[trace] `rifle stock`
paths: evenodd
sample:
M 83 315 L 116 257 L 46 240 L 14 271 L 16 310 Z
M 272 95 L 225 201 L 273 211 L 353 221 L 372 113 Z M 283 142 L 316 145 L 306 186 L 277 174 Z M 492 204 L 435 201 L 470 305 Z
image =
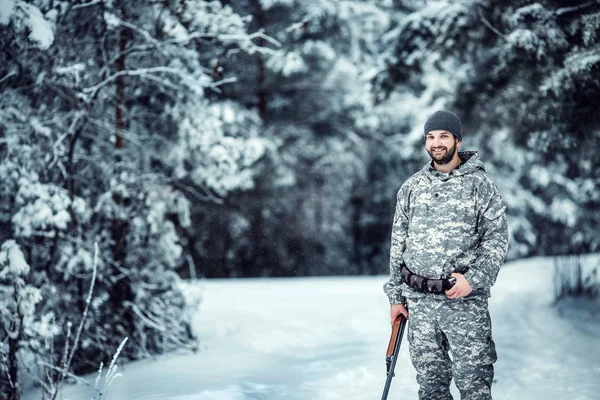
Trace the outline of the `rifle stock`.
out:
M 402 339 L 405 327 L 407 321 L 403 314 L 400 314 L 394 321 L 391 335 L 386 354 L 386 362 L 387 376 L 382 398 L 382 400 L 386 400 L 389 392 L 392 378 L 395 376 L 394 371 L 399 352 Z

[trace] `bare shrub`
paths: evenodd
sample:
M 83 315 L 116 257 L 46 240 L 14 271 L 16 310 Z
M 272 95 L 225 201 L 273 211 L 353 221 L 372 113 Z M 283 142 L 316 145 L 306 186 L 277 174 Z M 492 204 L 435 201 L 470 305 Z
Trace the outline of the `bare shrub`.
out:
M 566 256 L 559 256 L 554 258 L 554 295 L 555 301 L 559 301 L 567 297 L 588 297 L 594 299 L 598 298 L 600 293 L 600 282 L 598 278 L 598 271 L 600 267 L 600 257 L 595 257 L 579 255 L 570 255 Z

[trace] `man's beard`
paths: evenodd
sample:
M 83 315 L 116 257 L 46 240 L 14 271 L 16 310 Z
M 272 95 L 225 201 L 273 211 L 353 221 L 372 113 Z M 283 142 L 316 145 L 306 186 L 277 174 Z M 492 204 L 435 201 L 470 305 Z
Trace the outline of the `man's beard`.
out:
M 443 165 L 447 164 L 453 159 L 456 152 L 456 141 L 454 141 L 454 143 L 446 152 L 442 152 L 439 156 L 434 156 L 433 150 L 428 150 L 428 153 L 433 161 L 437 164 L 439 165 Z

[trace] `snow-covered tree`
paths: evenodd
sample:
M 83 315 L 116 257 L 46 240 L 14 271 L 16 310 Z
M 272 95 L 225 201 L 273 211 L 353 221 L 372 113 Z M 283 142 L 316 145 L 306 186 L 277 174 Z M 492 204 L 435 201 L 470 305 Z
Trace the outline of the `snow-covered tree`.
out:
M 599 221 L 597 214 L 591 211 L 598 208 L 597 159 L 593 154 L 600 138 L 595 115 L 599 90 L 597 46 L 597 22 L 598 4 L 591 2 L 542 2 L 520 1 L 505 7 L 489 1 L 469 0 L 457 2 L 432 1 L 410 14 L 388 35 L 396 45 L 389 58 L 387 72 L 377 80 L 387 95 L 383 104 L 397 104 L 397 99 L 409 100 L 409 104 L 421 103 L 426 114 L 409 112 L 415 118 L 412 132 L 403 140 L 420 137 L 420 129 L 426 116 L 436 108 L 451 108 L 463 116 L 465 128 L 465 148 L 473 145 L 481 151 L 491 173 L 498 182 L 509 208 L 512 242 L 509 256 L 597 251 L 600 244 L 593 232 Z
M 53 345 L 49 348 L 28 348 L 29 354 L 57 366 L 66 343 L 65 326 L 80 319 L 92 273 L 92 243 L 99 242 L 98 279 L 80 347 L 71 365 L 76 373 L 96 369 L 100 361 L 107 361 L 125 336 L 130 338 L 120 356 L 131 359 L 178 348 L 195 346 L 188 309 L 175 270 L 186 262 L 186 238 L 192 222 L 190 212 L 193 202 L 220 202 L 231 191 L 251 187 L 255 174 L 253 166 L 270 144 L 254 135 L 233 135 L 223 125 L 242 126 L 246 122 L 237 118 L 236 105 L 217 105 L 206 95 L 235 80 L 234 76 L 219 77 L 210 61 L 226 52 L 253 52 L 261 50 L 247 30 L 247 20 L 215 1 L 172 1 L 141 3 L 133 1 L 35 1 L 4 1 L 0 10 L 0 44 L 6 61 L 0 64 L 0 174 L 3 184 L 0 193 L 0 240 L 17 245 L 31 269 L 28 278 L 44 300 L 32 308 L 40 317 L 55 314 L 50 320 Z
M 228 61 L 218 61 L 221 72 L 231 71 L 240 78 L 236 83 L 223 87 L 221 98 L 240 102 L 261 116 L 261 135 L 275 145 L 276 152 L 269 151 L 269 161 L 261 164 L 254 186 L 243 194 L 237 194 L 218 208 L 210 222 L 213 231 L 229 232 L 202 244 L 220 251 L 204 251 L 208 254 L 228 253 L 228 257 L 205 257 L 201 263 L 211 266 L 205 270 L 208 275 L 298 275 L 360 272 L 356 267 L 359 254 L 347 250 L 358 244 L 359 236 L 351 233 L 360 230 L 362 208 L 350 213 L 366 177 L 369 135 L 364 123 L 372 100 L 369 77 L 375 63 L 379 62 L 375 40 L 390 25 L 389 2 L 383 2 L 382 7 L 369 1 L 335 1 L 313 2 L 285 1 L 230 1 L 231 6 L 239 13 L 252 15 L 251 30 L 264 32 L 270 39 L 260 42 L 270 50 L 249 55 L 241 52 Z M 250 124 L 250 131 L 258 125 Z
M 11 400 L 19 398 L 19 364 L 18 353 L 23 348 L 30 351 L 43 348 L 46 340 L 51 339 L 57 332 L 50 322 L 53 317 L 51 313 L 42 317 L 35 313 L 36 305 L 42 300 L 40 289 L 30 283 L 30 268 L 21 250 L 14 240 L 6 240 L 0 247 L 0 316 L 1 320 L 0 343 L 0 393 L 6 398 Z

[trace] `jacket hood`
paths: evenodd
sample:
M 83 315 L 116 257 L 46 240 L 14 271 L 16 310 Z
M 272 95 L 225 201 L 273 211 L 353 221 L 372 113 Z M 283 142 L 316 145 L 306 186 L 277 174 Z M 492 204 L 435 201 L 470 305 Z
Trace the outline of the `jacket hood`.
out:
M 461 161 L 461 165 L 450 172 L 446 173 L 436 170 L 433 166 L 433 161 L 429 162 L 422 168 L 422 172 L 430 179 L 448 180 L 453 177 L 471 174 L 477 171 L 486 171 L 485 166 L 479 157 L 478 153 L 475 151 L 466 151 L 464 152 L 459 152 L 458 154 Z

